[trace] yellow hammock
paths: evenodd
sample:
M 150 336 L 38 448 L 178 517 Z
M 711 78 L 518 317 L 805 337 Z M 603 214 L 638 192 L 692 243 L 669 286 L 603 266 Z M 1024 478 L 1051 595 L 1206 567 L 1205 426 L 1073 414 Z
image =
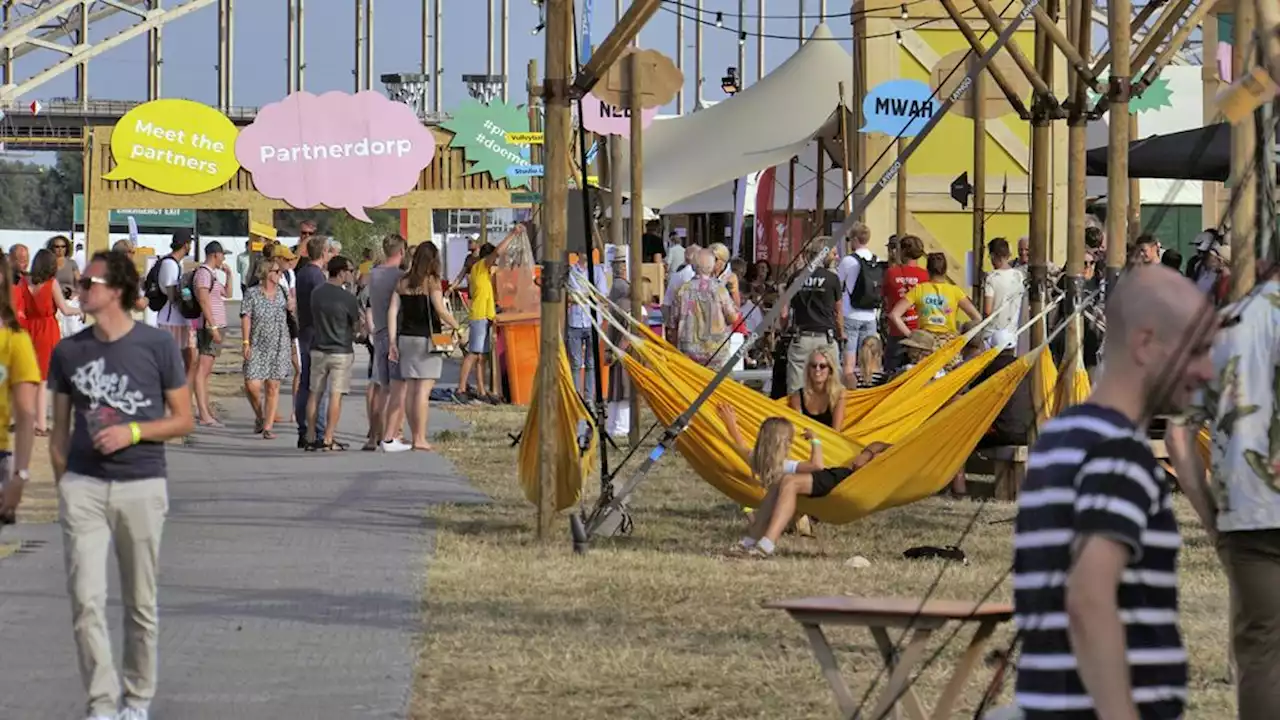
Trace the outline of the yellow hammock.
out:
M 1028 358 L 1021 358 L 920 425 L 918 429 L 840 485 L 826 498 L 800 500 L 799 511 L 831 524 L 849 523 L 876 511 L 922 499 L 942 489 L 960 469 L 1030 367 Z M 718 401 L 732 405 L 744 436 L 755 437 L 764 418 L 778 416 L 788 418 L 800 429 L 812 429 L 822 441 L 824 462 L 831 467 L 849 464 L 861 446 L 731 380 L 724 381 L 692 419 L 688 428 L 677 438 L 676 446 L 696 473 L 739 505 L 758 506 L 766 491 L 753 481 L 749 467 L 734 449 L 713 407 Z M 711 373 L 681 356 L 665 358 L 661 376 L 630 355 L 622 357 L 633 383 L 662 423 L 670 425 L 698 394 L 700 385 L 689 382 L 692 367 Z M 789 455 L 793 459 L 808 458 L 808 449 L 798 431 Z M 662 354 L 633 344 L 652 363 Z
M 922 381 L 911 379 L 897 387 L 900 392 L 892 395 L 895 401 L 881 406 L 882 410 L 867 416 L 859 423 L 840 433 L 860 447 L 873 442 L 893 443 L 909 434 L 949 401 L 983 371 L 998 354 L 998 350 L 992 350 L 963 364 L 940 379 L 930 382 L 932 373 Z M 695 391 L 687 397 L 690 403 L 701 389 L 710 383 L 715 373 L 708 368 L 690 360 L 668 343 L 664 342 L 638 343 L 634 346 L 639 354 L 648 360 L 650 366 L 680 376 Z M 762 411 L 776 414 L 788 406 L 768 399 L 736 383 L 743 391 L 744 402 L 762 403 Z M 938 368 L 949 359 L 944 356 Z M 806 427 L 819 425 L 806 421 Z
M 946 344 L 932 352 L 927 358 L 883 385 L 862 389 L 846 389 L 844 426 L 841 430 L 847 432 L 898 391 L 902 390 L 904 395 L 909 395 L 929 383 L 937 373 L 961 351 L 968 340 L 967 336 L 962 335 L 950 340 Z M 774 402 L 784 405 L 788 403 L 788 399 L 785 395 Z
M 1056 389 L 1060 374 L 1053 362 L 1050 351 L 1047 346 L 1041 351 L 1039 381 L 1035 388 L 1034 402 L 1041 420 L 1055 416 L 1067 408 L 1058 406 L 1058 397 Z M 1070 386 L 1067 390 L 1066 407 L 1081 404 L 1087 399 L 1093 389 L 1087 371 L 1078 363 Z
M 550 448 L 555 459 L 556 494 L 555 509 L 559 511 L 573 506 L 580 498 L 584 482 L 594 465 L 597 446 L 597 438 L 592 419 L 576 393 L 569 362 L 564 345 L 560 343 L 558 362 L 542 364 L 537 371 L 533 387 L 539 387 L 541 373 L 548 370 L 555 373 L 556 390 L 553 401 L 557 404 L 561 421 L 556 428 L 556 447 Z M 539 425 L 540 421 L 539 393 L 535 392 L 527 413 L 519 448 L 519 479 L 527 500 L 536 506 L 540 497 L 537 468 L 540 461 Z M 590 443 L 586 453 L 579 452 L 578 431 L 584 422 L 589 431 Z

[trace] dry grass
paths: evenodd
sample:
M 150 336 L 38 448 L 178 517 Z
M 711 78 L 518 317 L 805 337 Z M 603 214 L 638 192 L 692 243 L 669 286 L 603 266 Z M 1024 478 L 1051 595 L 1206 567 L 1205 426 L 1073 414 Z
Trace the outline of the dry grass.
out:
M 677 454 L 663 460 L 634 499 L 635 532 L 631 537 L 600 543 L 584 557 L 571 554 L 565 521 L 557 525 L 562 537 L 549 549 L 533 542 L 534 511 L 517 488 L 515 459 L 506 434 L 520 430 L 524 414 L 516 408 L 461 409 L 473 426 L 469 435 L 442 437 L 436 444 L 493 503 L 482 506 L 442 506 L 433 512 L 438 529 L 436 552 L 429 565 L 424 634 L 412 712 L 413 718 L 726 718 L 828 718 L 838 713 L 799 626 L 779 612 L 760 609 L 761 602 L 797 596 L 847 594 L 919 598 L 943 568 L 939 562 L 904 561 L 899 554 L 910 546 L 954 544 L 978 506 L 972 503 L 931 500 L 880 514 L 846 527 L 818 526 L 818 540 L 784 539 L 785 556 L 762 562 L 722 560 L 715 556 L 741 535 L 742 514 L 693 474 Z M 1182 562 L 1182 622 L 1193 660 L 1191 717 L 1233 717 L 1232 691 L 1226 683 L 1226 582 L 1186 506 L 1179 506 L 1188 541 Z M 970 566 L 948 565 L 934 597 L 976 599 L 989 589 L 1009 565 L 1012 524 L 990 522 L 1012 517 L 1013 507 L 988 504 L 964 546 Z M 879 667 L 869 634 L 848 629 L 829 632 L 856 698 L 862 697 Z M 918 686 L 926 703 L 937 694 L 960 647 L 953 641 Z M 991 672 L 980 670 L 964 698 L 970 713 Z M 857 570 L 844 564 L 853 554 L 870 558 L 872 566 Z M 1006 579 L 993 597 L 1007 601 L 1011 589 Z M 992 647 L 1008 646 L 1007 627 Z

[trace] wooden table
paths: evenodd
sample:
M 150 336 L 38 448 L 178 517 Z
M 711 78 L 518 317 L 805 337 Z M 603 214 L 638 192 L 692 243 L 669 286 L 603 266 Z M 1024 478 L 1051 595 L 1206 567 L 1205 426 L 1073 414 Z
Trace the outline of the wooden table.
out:
M 822 629 L 822 625 L 846 625 L 866 627 L 875 641 L 889 676 L 888 684 L 880 695 L 869 718 L 900 717 L 900 709 L 909 720 L 942 720 L 949 717 L 971 674 L 981 658 L 984 647 L 998 625 L 1012 619 L 1013 607 L 1007 604 L 990 603 L 981 605 L 966 601 L 932 600 L 921 606 L 920 600 L 900 598 L 862 598 L 839 596 L 796 599 L 767 603 L 764 608 L 785 610 L 803 627 L 826 680 L 831 687 L 843 717 L 853 716 L 858 704 L 841 675 L 836 658 Z M 930 635 L 951 621 L 977 625 L 962 655 L 953 667 L 951 677 L 931 713 L 927 713 L 913 688 L 906 689 L 914 669 L 922 661 Z M 888 629 L 909 627 L 911 636 L 896 657 Z

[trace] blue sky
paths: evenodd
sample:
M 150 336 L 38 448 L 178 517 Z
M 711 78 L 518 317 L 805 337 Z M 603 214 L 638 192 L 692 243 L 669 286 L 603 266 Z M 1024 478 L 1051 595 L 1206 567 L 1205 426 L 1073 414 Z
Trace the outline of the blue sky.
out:
M 285 91 L 285 58 L 286 4 L 283 0 L 240 0 L 235 7 L 235 104 L 257 106 L 282 98 Z M 216 102 L 217 4 L 212 5 L 165 26 L 164 96 Z M 353 89 L 353 0 L 307 0 L 306 83 L 308 91 L 349 90 Z M 446 111 L 465 95 L 462 73 L 485 73 L 486 4 L 484 0 L 445 0 L 444 31 L 444 107 Z M 375 0 L 375 74 L 419 70 L 421 0 Z M 143 100 L 145 93 L 145 41 L 140 37 L 90 62 L 90 94 L 99 99 Z M 704 0 L 704 52 L 705 96 L 710 100 L 724 99 L 718 83 L 727 66 L 736 65 L 738 39 L 734 31 L 738 3 L 733 0 Z M 545 36 L 530 34 L 538 22 L 538 9 L 528 0 L 510 0 L 510 62 L 513 100 L 523 102 L 527 60 L 544 56 Z M 797 8 L 804 1 L 808 32 L 816 25 L 818 0 L 771 1 L 767 14 L 793 17 L 769 21 L 768 32 L 795 37 L 798 33 Z M 642 44 L 675 55 L 675 4 L 666 4 L 641 33 Z M 614 0 L 596 0 L 592 36 L 598 43 L 614 24 Z M 26 100 L 73 96 L 73 75 L 69 73 L 36 89 Z M 49 65 L 59 56 L 41 49 L 19 60 L 16 74 L 25 78 Z M 769 39 L 766 45 L 766 67 L 774 67 L 797 48 L 796 40 Z M 686 21 L 687 106 L 692 106 L 694 22 Z M 111 35 L 128 24 L 123 18 L 114 18 L 90 29 L 95 41 Z M 742 75 L 749 81 L 755 78 L 755 38 L 747 41 L 747 67 Z M 835 34 L 849 35 L 847 16 L 831 20 Z M 725 30 L 713 26 L 716 11 L 723 11 Z M 848 13 L 844 3 L 830 3 L 831 12 Z M 747 17 L 746 27 L 754 32 L 756 20 Z M 696 14 L 690 3 L 683 12 L 690 17 Z M 500 22 L 498 4 L 495 0 L 495 26 Z M 748 13 L 754 13 L 756 2 L 748 2 Z

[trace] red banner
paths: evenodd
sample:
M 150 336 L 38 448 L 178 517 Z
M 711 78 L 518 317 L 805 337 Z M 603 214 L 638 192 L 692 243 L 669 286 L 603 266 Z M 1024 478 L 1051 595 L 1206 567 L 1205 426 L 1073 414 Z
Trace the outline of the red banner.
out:
M 777 254 L 777 245 L 773 219 L 773 212 L 776 183 L 776 168 L 770 167 L 761 173 L 758 178 L 754 223 L 755 233 L 754 254 L 755 260 L 766 259 L 772 264 Z

